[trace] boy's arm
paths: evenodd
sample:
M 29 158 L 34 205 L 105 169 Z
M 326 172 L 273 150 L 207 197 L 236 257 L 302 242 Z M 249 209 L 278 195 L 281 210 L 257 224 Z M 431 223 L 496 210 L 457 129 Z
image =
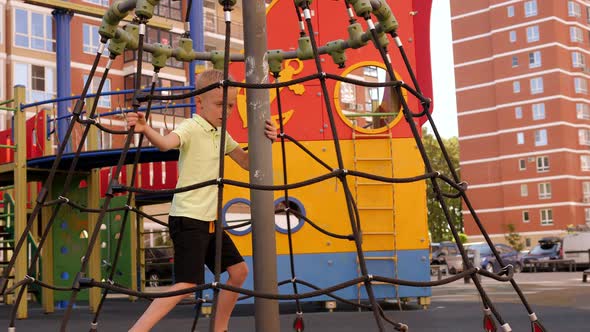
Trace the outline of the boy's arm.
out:
M 248 153 L 240 147 L 236 147 L 233 151 L 228 154 L 233 160 L 245 170 L 249 170 L 249 162 Z M 273 142 L 277 139 L 277 130 L 272 121 L 266 119 L 265 128 L 265 136 Z
M 171 149 L 178 148 L 180 144 L 180 139 L 178 135 L 174 133 L 170 133 L 165 136 L 162 135 L 157 131 L 148 125 L 146 121 L 143 113 L 132 113 L 127 113 L 126 118 L 128 126 L 135 126 L 135 133 L 143 133 L 146 138 L 155 146 L 162 151 L 167 151 Z

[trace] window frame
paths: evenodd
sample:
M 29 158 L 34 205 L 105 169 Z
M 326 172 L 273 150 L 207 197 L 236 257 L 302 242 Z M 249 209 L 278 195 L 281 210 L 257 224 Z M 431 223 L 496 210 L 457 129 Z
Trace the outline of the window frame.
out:
M 576 103 L 576 118 L 579 119 L 586 120 L 590 120 L 590 105 L 585 103 Z
M 528 210 L 524 210 L 526 211 L 522 211 L 522 222 L 525 223 L 529 223 L 530 221 L 530 214 Z
M 542 183 L 538 183 L 537 190 L 538 188 L 538 199 L 551 199 L 552 197 L 552 189 L 551 182 L 540 182 Z
M 580 170 L 586 172 L 590 171 L 590 155 L 580 155 Z
M 548 156 L 539 156 L 537 157 L 536 158 L 536 166 L 537 172 L 546 172 L 550 171 L 550 167 L 549 158 Z
M 520 196 L 523 197 L 528 197 L 529 192 L 528 191 L 528 185 L 526 184 L 521 184 L 520 187 Z
M 529 52 L 529 68 L 536 68 L 541 67 L 542 63 L 541 55 L 541 51 L 532 51 L 534 52 Z
M 526 143 L 525 142 L 524 132 L 518 132 L 517 135 L 517 143 L 518 145 L 522 145 Z
M 572 67 L 575 68 L 585 68 L 585 55 L 582 53 L 577 51 L 573 51 L 572 54 Z
M 542 129 L 535 130 L 535 146 L 544 146 L 548 145 L 548 138 L 547 129 L 544 128 Z
M 537 1 L 535 0 L 528 0 L 530 1 L 525 1 L 524 6 L 524 15 L 525 17 L 529 17 L 536 16 L 538 13 L 538 8 Z
M 554 224 L 552 212 L 552 209 L 540 209 L 540 224 L 543 226 L 549 226 Z
M 515 30 L 511 30 L 510 32 L 509 30 L 509 40 L 512 44 L 513 43 L 517 41 L 517 34 Z
M 544 82 L 543 77 L 534 77 L 536 78 L 531 78 L 529 82 L 530 84 L 530 93 L 533 94 L 539 94 L 544 92 Z
M 579 3 L 570 0 L 567 4 L 568 10 L 568 17 L 581 17 L 581 7 Z
M 519 93 L 521 92 L 521 88 L 520 81 L 513 81 L 513 88 L 512 86 L 513 93 Z
M 539 27 L 538 25 L 534 25 L 526 28 L 527 36 L 527 42 L 529 43 L 536 42 L 540 40 L 540 36 Z
M 523 117 L 523 111 L 521 106 L 516 106 L 514 110 L 515 110 L 515 118 L 518 119 L 522 119 Z
M 545 105 L 544 103 L 534 103 L 536 104 L 532 104 L 531 108 L 532 114 L 532 119 L 535 120 L 542 120 L 546 118 Z
M 12 46 L 16 47 L 49 53 L 56 53 L 56 43 L 55 36 L 53 36 L 53 17 L 44 13 L 18 7 L 13 9 L 12 14 L 12 21 L 13 35 Z M 33 29 L 32 24 L 33 20 L 32 15 L 39 15 L 43 17 L 43 36 L 39 36 L 33 35 Z M 16 16 L 18 11 L 26 13 L 26 34 L 17 31 L 17 25 L 18 21 Z M 42 40 L 44 46 L 41 48 L 33 47 L 33 40 Z M 27 46 L 19 45 L 18 37 L 25 38 L 27 39 Z M 48 42 L 51 46 L 49 51 L 47 48 Z M 47 34 L 51 34 L 50 38 Z
M 587 80 L 583 77 L 574 77 L 574 92 L 576 93 L 583 94 L 587 94 L 588 90 L 588 85 Z
M 522 158 L 518 160 L 519 168 L 520 171 L 526 170 L 526 159 Z

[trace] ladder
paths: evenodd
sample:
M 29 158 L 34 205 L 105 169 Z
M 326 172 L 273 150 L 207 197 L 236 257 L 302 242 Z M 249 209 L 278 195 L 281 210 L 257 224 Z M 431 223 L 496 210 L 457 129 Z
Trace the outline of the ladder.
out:
M 355 196 L 359 212 L 362 238 L 362 247 L 369 273 L 389 277 L 398 278 L 398 259 L 395 214 L 394 206 L 395 202 L 395 192 L 393 184 L 356 177 L 354 182 Z M 394 177 L 393 142 L 390 129 L 385 132 L 378 134 L 366 134 L 353 131 L 352 137 L 353 155 L 353 164 L 354 170 L 386 177 Z M 363 284 L 359 283 L 357 287 L 358 302 L 360 303 Z M 399 285 L 393 285 L 396 300 L 399 304 Z M 357 257 L 357 274 L 361 275 L 360 266 Z M 373 282 L 375 286 L 383 283 Z

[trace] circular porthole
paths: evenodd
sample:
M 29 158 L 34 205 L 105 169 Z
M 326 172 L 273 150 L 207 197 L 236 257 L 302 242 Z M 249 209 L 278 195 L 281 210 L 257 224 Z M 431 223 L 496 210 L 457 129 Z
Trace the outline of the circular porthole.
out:
M 339 81 L 335 84 L 334 99 L 335 108 L 343 121 L 350 127 L 359 132 L 370 134 L 382 133 L 394 126 L 402 118 L 401 114 L 401 103 L 394 88 L 392 87 L 367 87 Z M 347 68 L 342 74 L 343 77 L 371 83 L 383 83 L 387 81 L 388 77 L 387 73 L 383 64 L 375 61 L 364 61 L 353 65 Z M 406 90 L 402 90 L 405 99 L 407 96 Z M 396 77 L 400 77 L 396 72 Z
M 230 200 L 226 203 L 222 211 L 222 219 L 224 227 L 237 227 L 233 228 L 227 229 L 228 232 L 235 235 L 245 235 L 251 231 L 251 216 L 250 201 L 246 199 L 242 198 L 238 198 Z
M 287 214 L 284 210 L 287 205 L 285 199 L 286 198 L 279 198 L 274 202 L 275 210 L 275 227 L 277 231 L 284 234 L 288 234 L 288 226 L 290 221 L 291 233 L 296 232 L 304 226 L 305 220 L 296 216 L 292 213 L 289 213 L 289 217 L 287 219 Z M 289 196 L 289 209 L 295 211 L 300 215 L 305 216 L 306 214 L 303 204 L 298 200 Z

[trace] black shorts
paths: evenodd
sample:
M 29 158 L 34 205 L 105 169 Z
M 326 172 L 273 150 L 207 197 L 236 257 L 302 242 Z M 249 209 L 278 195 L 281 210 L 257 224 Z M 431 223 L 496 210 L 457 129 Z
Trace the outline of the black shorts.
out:
M 204 284 L 204 267 L 206 264 L 210 271 L 215 271 L 215 232 L 209 233 L 210 222 L 198 220 L 186 217 L 169 216 L 169 227 L 170 235 L 174 245 L 174 267 L 175 281 L 200 284 Z M 230 266 L 243 262 L 244 260 L 233 242 L 226 232 L 223 232 L 222 247 L 221 272 L 225 272 Z

